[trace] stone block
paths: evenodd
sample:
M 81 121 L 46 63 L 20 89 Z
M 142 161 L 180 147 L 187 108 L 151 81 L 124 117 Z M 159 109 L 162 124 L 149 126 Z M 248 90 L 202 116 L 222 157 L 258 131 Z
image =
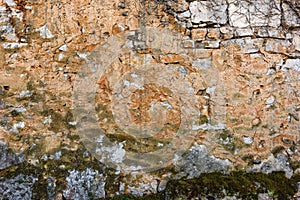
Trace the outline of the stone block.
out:
M 197 24 L 201 22 L 207 22 L 221 24 L 225 24 L 227 21 L 227 17 L 226 12 L 227 6 L 226 1 L 222 0 L 220 1 L 195 1 L 191 2 L 189 8 L 191 12 L 191 18 L 192 22 Z

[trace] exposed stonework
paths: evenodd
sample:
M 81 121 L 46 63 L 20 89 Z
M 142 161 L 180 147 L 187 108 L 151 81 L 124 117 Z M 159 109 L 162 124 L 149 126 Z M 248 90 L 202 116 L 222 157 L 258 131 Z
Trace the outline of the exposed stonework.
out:
M 300 3 L 292 0 L 220 0 L 204 1 L 170 0 L 140 1 L 136 0 L 108 1 L 70 1 L 28 1 L 6 0 L 0 3 L 0 172 L 0 198 L 17 199 L 94 199 L 126 194 L 141 196 L 164 191 L 169 179 L 196 178 L 202 174 L 213 172 L 229 173 L 236 170 L 268 173 L 282 170 L 288 178 L 300 174 L 300 24 Z M 147 153 L 168 147 L 175 138 L 179 138 L 178 145 L 187 146 L 180 155 L 172 154 L 167 167 L 153 172 L 145 172 L 135 156 L 125 169 L 119 166 L 129 154 L 139 152 Z M 87 129 L 87 138 L 80 138 L 78 134 L 82 124 L 76 112 L 77 91 L 86 93 L 85 100 L 95 101 L 96 125 L 105 131 L 114 146 L 108 147 L 103 145 L 103 137 L 92 138 L 99 133 L 92 133 L 92 126 Z M 85 77 L 103 63 L 109 66 L 100 77 Z M 98 153 L 114 161 L 119 167 L 111 169 L 105 165 L 106 159 L 92 156 Z M 177 133 L 180 127 L 188 127 L 191 138 L 181 139 Z M 121 38 L 126 38 L 127 44 L 116 46 Z M 262 199 L 273 195 L 264 193 L 256 196 Z M 79 79 L 90 81 L 76 87 Z M 180 124 L 189 121 L 197 121 L 190 126 Z M 146 128 L 136 132 L 141 123 Z M 83 74 L 81 69 L 88 69 Z M 138 124 L 132 129 L 132 124 Z M 81 139 L 89 141 L 82 143 Z

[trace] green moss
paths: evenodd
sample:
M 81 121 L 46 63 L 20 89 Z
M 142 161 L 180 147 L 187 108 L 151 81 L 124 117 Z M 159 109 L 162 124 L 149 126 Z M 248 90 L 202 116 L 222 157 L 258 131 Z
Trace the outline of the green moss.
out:
M 220 133 L 218 137 L 219 139 L 219 144 L 223 146 L 223 148 L 230 152 L 230 153 L 235 154 L 233 153 L 237 150 L 239 150 L 243 148 L 247 148 L 251 146 L 249 144 L 245 144 L 242 139 L 236 136 L 228 130 L 224 130 L 224 131 Z M 248 158 L 243 158 L 246 159 Z
M 250 165 L 253 164 L 254 156 L 250 154 L 246 154 L 248 155 L 244 155 L 242 158 L 242 160 L 246 162 Z
M 270 129 L 269 132 L 270 137 L 271 136 L 276 134 L 277 133 L 274 129 Z
M 109 134 L 105 135 L 112 141 L 114 141 L 121 142 L 126 141 L 126 145 L 124 147 L 125 150 L 133 152 L 137 152 L 141 153 L 146 152 L 150 152 L 155 151 L 160 149 L 161 147 L 158 146 L 158 143 L 166 144 L 166 142 L 164 141 L 157 140 L 157 139 L 153 137 L 147 138 L 140 138 L 138 139 L 134 137 L 127 134 L 120 133 L 117 133 L 113 134 Z
M 233 137 L 232 133 L 228 130 L 227 129 L 225 130 L 224 131 L 220 133 L 219 138 L 225 140 L 227 138 L 232 138 Z
M 106 118 L 108 121 L 112 121 L 113 119 L 113 115 L 111 110 L 109 110 L 107 105 L 99 104 L 97 104 L 95 108 L 96 111 L 98 115 L 99 120 L 102 120 Z
M 242 119 L 236 118 L 232 118 L 228 117 L 228 119 L 227 117 L 228 121 L 232 123 L 236 123 L 240 121 Z
M 188 179 L 175 180 L 169 181 L 167 186 L 166 191 L 170 199 L 174 199 L 180 196 L 184 196 L 184 199 L 189 199 L 201 196 L 208 196 L 208 194 L 212 195 L 216 197 L 223 198 L 226 196 L 236 196 L 243 199 L 257 199 L 259 193 L 269 193 L 273 197 L 280 199 L 290 199 L 297 191 L 297 183 L 300 179 L 299 175 L 294 176 L 290 179 L 286 178 L 284 172 L 275 172 L 267 175 L 260 173 L 248 173 L 237 171 L 230 174 L 215 173 L 203 174 L 197 178 L 186 180 Z M 224 195 L 224 189 L 227 192 Z
M 299 168 L 300 168 L 300 160 L 296 161 L 298 160 L 294 161 L 291 161 L 289 162 L 292 169 L 295 170 Z
M 73 114 L 70 110 L 68 111 L 67 111 L 66 115 L 64 117 L 64 123 L 65 125 L 68 129 L 75 128 L 75 125 L 72 125 L 68 122 L 74 122 L 75 121 L 74 118 Z
M 183 199 L 190 199 L 198 197 L 204 197 L 211 196 L 221 198 L 228 196 L 235 196 L 242 199 L 257 199 L 259 193 L 267 193 L 274 198 L 281 199 L 292 199 L 292 197 L 297 191 L 297 182 L 300 182 L 300 175 L 295 175 L 290 179 L 286 178 L 284 172 L 274 172 L 270 174 L 254 173 L 246 173 L 242 171 L 236 171 L 229 174 L 217 173 L 211 173 L 203 174 L 196 178 L 188 179 L 170 180 L 167 185 L 165 191 L 155 194 L 142 197 L 135 197 L 131 195 L 121 195 L 105 199 L 113 199 L 117 200 L 128 199 L 178 199 L 179 197 Z M 56 189 L 56 193 L 61 193 L 66 187 L 66 178 L 69 174 L 68 170 L 74 170 L 82 171 L 88 168 L 92 168 L 102 172 L 102 165 L 90 155 L 88 157 L 84 156 L 85 148 L 80 145 L 79 149 L 75 151 L 66 150 L 62 149 L 62 157 L 57 160 L 52 160 L 42 161 L 36 166 L 25 163 L 7 168 L 0 171 L 0 177 L 10 178 L 22 174 L 38 177 L 38 181 L 33 185 L 33 199 L 47 199 L 47 177 L 51 176 L 55 178 Z M 107 193 L 111 194 L 118 191 L 118 177 L 113 170 L 106 170 L 107 177 L 105 189 Z M 164 173 L 172 169 L 159 170 Z M 60 165 L 65 165 L 65 168 L 61 168 Z
M 275 147 L 271 150 L 271 152 L 275 157 L 284 150 L 286 149 L 282 146 L 277 146 Z
M 106 135 L 111 141 L 122 142 L 126 141 L 124 148 L 127 151 L 143 153 L 147 152 L 151 152 L 159 150 L 161 147 L 158 146 L 158 143 L 164 144 L 164 145 L 168 143 L 171 139 L 166 138 L 158 139 L 154 137 L 140 138 L 139 138 L 126 134 L 114 121 L 113 115 L 111 110 L 108 110 L 108 106 L 103 104 L 97 104 L 96 106 L 96 110 L 98 117 L 100 121 L 101 121 L 105 119 L 108 121 L 105 123 L 111 123 L 115 124 L 113 134 L 111 133 L 107 133 Z M 171 130 L 175 132 L 177 132 L 179 128 L 179 124 L 165 124 L 165 125 L 160 131 L 161 134 L 167 130 Z M 167 88 L 164 92 L 167 94 L 171 93 L 170 92 Z M 139 132 L 135 133 L 139 135 Z
M 53 109 L 50 113 L 52 122 L 51 122 L 49 130 L 56 132 L 59 132 L 61 127 L 63 123 L 63 116 L 60 114 L 56 112 L 54 112 Z
M 38 93 L 34 91 L 30 97 L 29 96 L 29 100 L 36 103 L 43 102 L 45 101 L 45 96 L 42 94 Z
M 81 171 L 91 168 L 97 170 L 101 173 L 103 172 L 101 163 L 90 155 L 88 156 L 84 156 L 84 152 L 87 150 L 80 144 L 79 147 L 76 151 L 61 149 L 62 155 L 59 159 L 55 160 L 48 159 L 47 161 L 42 160 L 35 166 L 25 162 L 21 164 L 14 166 L 10 167 L 0 171 L 0 177 L 11 178 L 16 176 L 20 174 L 29 175 L 33 176 L 38 178 L 38 180 L 33 186 L 33 199 L 47 199 L 47 178 L 51 176 L 51 177 L 55 178 L 56 193 L 62 193 L 62 191 L 66 189 L 66 177 L 69 176 L 69 170 L 76 170 Z M 24 153 L 27 155 L 33 153 L 28 151 Z M 107 180 L 113 181 L 111 178 Z M 64 165 L 66 167 L 60 167 Z
M 26 84 L 27 90 L 32 91 L 32 90 L 36 90 L 38 88 L 44 88 L 45 86 L 45 84 L 40 80 L 35 80 L 35 83 L 33 80 L 29 80 Z
M 236 149 L 236 145 L 234 140 L 235 140 L 234 136 L 227 130 L 225 131 L 219 135 L 220 144 L 228 151 L 232 153 L 234 153 L 235 149 Z
M 246 96 L 241 93 L 235 93 L 234 95 L 233 93 L 233 98 L 236 99 L 237 99 L 246 98 L 244 97 Z
M 116 175 L 114 170 L 110 170 L 112 171 L 108 171 L 108 176 L 106 178 L 105 190 L 107 194 L 108 193 L 113 194 L 118 192 L 119 190 L 119 183 L 120 182 L 116 181 L 118 179 L 118 175 Z
M 57 112 L 52 109 L 44 108 L 44 109 L 40 114 L 45 117 L 51 116 L 52 123 L 51 121 L 50 126 L 48 129 L 54 132 L 58 132 L 62 130 L 64 128 L 70 130 L 72 127 L 74 130 L 75 126 L 68 123 L 74 121 L 73 113 L 69 110 L 67 111 L 65 115 Z
M 208 123 L 208 119 L 207 116 L 203 115 L 202 114 L 199 118 L 199 124 L 203 124 Z
M 2 91 L 0 88 L 1 93 L 0 91 L 0 98 L 5 98 L 14 96 L 14 93 L 10 91 L 7 91 L 2 89 Z
M 264 124 L 263 123 L 262 128 L 268 129 L 269 127 L 269 125 L 268 124 Z
M 32 82 L 31 80 L 27 82 L 26 85 L 27 90 L 31 92 L 32 94 L 30 96 L 26 97 L 20 97 L 16 98 L 17 103 L 18 102 L 25 101 L 29 101 L 37 103 L 44 102 L 46 98 L 44 93 L 40 93 L 36 91 L 38 91 L 38 88 L 43 88 L 44 86 L 41 81 L 37 81 L 37 83 Z

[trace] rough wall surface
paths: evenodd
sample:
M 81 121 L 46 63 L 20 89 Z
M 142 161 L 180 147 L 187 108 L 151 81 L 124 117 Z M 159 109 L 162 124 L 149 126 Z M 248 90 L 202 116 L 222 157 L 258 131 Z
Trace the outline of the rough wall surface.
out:
M 261 199 L 272 198 L 300 198 L 296 183 L 300 184 L 300 6 L 299 1 L 287 0 L 216 0 L 208 1 L 168 0 L 141 1 L 137 0 L 108 1 L 102 0 L 50 0 L 44 1 L 2 0 L 0 7 L 0 160 L 0 197 L 4 199 L 97 199 L 131 194 L 131 198 L 168 191 L 164 195 L 171 196 L 179 190 L 167 185 L 169 180 L 194 179 L 208 173 L 217 173 L 221 176 L 232 172 L 241 171 L 251 174 L 255 172 L 268 174 L 281 170 L 294 190 L 284 191 L 256 186 L 257 194 L 243 194 Z M 103 137 L 96 137 L 98 133 L 82 135 L 89 132 L 94 125 L 84 124 L 85 115 L 77 111 L 82 107 L 91 114 L 91 110 L 79 100 L 90 100 L 89 92 L 93 93 L 94 108 L 97 124 L 114 144 L 110 147 L 103 145 Z M 143 163 L 151 165 L 157 156 L 141 157 L 135 156 L 137 152 L 144 154 L 166 148 L 186 150 L 183 154 L 165 154 L 170 160 L 154 171 L 143 170 Z M 228 196 L 235 200 L 242 191 L 225 192 L 219 184 L 221 193 L 214 190 L 182 193 L 182 198 L 201 197 L 222 199 Z M 87 76 L 89 69 L 104 63 L 108 66 L 99 77 Z M 128 42 L 116 47 L 120 38 L 125 38 Z M 114 169 L 107 165 L 107 160 L 115 162 Z M 148 77 L 141 83 L 138 78 Z M 192 133 L 187 138 L 185 130 Z M 130 162 L 124 158 L 128 154 Z

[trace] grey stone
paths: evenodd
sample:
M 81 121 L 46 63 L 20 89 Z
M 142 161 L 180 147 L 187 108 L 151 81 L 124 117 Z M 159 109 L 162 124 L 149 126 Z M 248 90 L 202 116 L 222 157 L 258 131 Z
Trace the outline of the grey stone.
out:
M 212 63 L 212 59 L 210 58 L 205 58 L 201 59 L 198 59 L 192 62 L 192 66 L 195 67 L 199 68 L 200 69 L 209 69 L 211 67 Z
M 253 59 L 258 58 L 262 58 L 265 56 L 263 54 L 259 53 L 252 53 L 254 54 L 250 54 L 250 58 Z
M 17 176 L 9 179 L 0 178 L 0 199 L 19 200 L 31 200 L 32 198 L 32 187 L 33 185 L 38 179 L 32 176 L 28 176 L 21 174 Z
M 221 199 L 223 200 L 242 200 L 237 198 L 238 197 L 232 196 L 225 196 L 225 197 Z
M 1 37 L 5 38 L 6 41 L 17 42 L 18 42 L 18 40 L 17 36 L 15 32 L 15 28 L 9 23 L 1 26 L 0 25 Z
M 293 34 L 291 33 L 286 33 L 286 39 L 293 39 Z
M 250 26 L 265 26 L 278 27 L 280 24 L 281 15 L 279 2 L 270 0 L 256 0 L 252 1 L 242 0 L 229 0 L 229 6 L 228 10 L 230 18 L 229 21 L 232 26 L 241 28 Z
M 250 22 L 251 26 L 267 26 L 276 27 L 280 26 L 281 22 L 280 20 L 281 18 L 281 14 L 280 3 L 279 1 L 267 0 L 254 0 L 256 1 L 251 1 L 250 8 L 249 7 L 250 15 Z
M 222 130 L 226 129 L 226 125 L 220 122 L 219 123 L 215 125 L 210 125 L 212 124 L 206 123 L 198 126 L 196 125 L 195 124 L 192 128 L 192 130 Z
M 190 11 L 186 11 L 177 15 L 178 19 L 181 19 L 179 20 L 189 18 L 191 17 L 191 15 Z
M 67 45 L 65 44 L 59 47 L 60 52 L 61 51 L 65 51 L 63 52 L 67 51 Z
M 191 14 L 191 20 L 193 23 L 208 22 L 220 24 L 225 24 L 227 21 L 227 16 L 226 12 L 227 6 L 226 1 L 222 0 L 218 1 L 194 1 L 190 3 L 189 7 Z
M 234 36 L 234 32 L 232 28 L 230 27 L 222 27 L 221 26 L 220 31 L 225 37 L 226 38 L 232 38 Z
M 291 178 L 293 174 L 293 171 L 289 164 L 288 159 L 285 155 L 281 154 L 278 154 L 276 158 L 273 156 L 271 156 L 267 159 L 269 160 L 264 161 L 259 164 L 251 166 L 250 168 L 245 171 L 250 172 L 261 172 L 267 174 L 271 173 L 275 171 L 284 171 L 286 176 L 286 177 Z
M 278 30 L 269 28 L 259 28 L 257 32 L 257 36 L 262 37 L 269 37 L 283 39 L 285 38 L 285 34 L 282 30 Z
M 266 101 L 266 105 L 271 105 L 275 102 L 276 98 L 272 95 L 273 96 L 268 97 Z
M 271 68 L 269 69 L 268 70 L 266 74 L 268 76 L 272 75 L 276 73 L 276 70 Z
M 19 155 L 15 154 L 9 149 L 5 143 L 0 141 L 0 170 L 4 169 L 13 165 L 19 164 L 19 163 L 23 162 L 23 155 Z
M 50 155 L 49 158 L 51 160 L 59 160 L 62 155 L 61 151 L 58 151 L 53 154 L 55 155 Z
M 254 53 L 259 52 L 260 48 L 263 46 L 264 39 L 260 38 L 253 39 L 249 38 L 240 38 L 238 39 L 234 39 L 222 42 L 221 44 L 224 46 L 228 46 L 230 44 L 228 43 L 233 43 L 241 47 L 241 53 Z
M 0 109 L 2 109 L 6 107 L 6 106 L 5 102 L 1 99 L 0 100 Z M 0 95 L 3 95 L 4 93 L 2 90 L 1 86 L 0 88 Z
M 157 180 L 152 180 L 154 181 L 146 182 L 141 182 L 136 186 L 127 186 L 128 189 L 132 195 L 140 197 L 146 194 L 156 193 L 159 186 Z M 164 186 L 162 185 L 161 187 L 163 188 Z
M 19 129 L 24 129 L 25 127 L 25 123 L 23 122 L 17 122 L 19 123 L 13 124 L 13 127 L 8 131 L 10 132 L 18 134 L 19 133 Z
M 287 59 L 285 64 L 283 65 L 283 69 L 293 69 L 295 71 L 300 72 L 300 59 Z
M 297 14 L 287 3 L 283 3 L 282 6 L 284 15 L 285 23 L 289 26 L 300 26 L 300 18 Z
M 250 18 L 248 12 L 249 5 L 248 2 L 242 1 L 233 0 L 229 0 L 229 5 L 228 10 L 230 18 L 229 17 L 229 22 L 231 26 L 242 28 L 244 27 L 248 27 L 250 24 Z
M 7 11 L 6 7 L 2 6 L 0 6 L 0 23 L 8 23 L 9 21 L 9 13 Z
M 39 28 L 40 33 L 40 37 L 46 39 L 50 39 L 54 38 L 54 36 L 48 28 L 47 25 L 45 25 Z
M 226 173 L 230 164 L 231 163 L 227 160 L 222 160 L 209 155 L 207 152 L 206 147 L 203 145 L 199 145 L 195 143 L 186 156 L 179 160 L 177 164 L 176 164 L 180 171 L 182 172 L 181 175 L 185 176 L 186 174 L 189 178 L 193 178 L 198 176 L 203 173 L 217 172 L 221 172 Z
M 24 98 L 32 96 L 32 91 L 26 90 L 21 91 L 19 94 L 16 95 L 17 98 Z
M 193 26 L 193 25 L 190 20 L 190 18 L 186 23 L 186 28 L 192 28 Z
M 56 196 L 55 187 L 55 179 L 52 177 L 48 177 L 47 180 L 47 190 L 48 200 L 55 200 L 55 194 Z
M 22 106 L 20 107 L 14 108 L 13 111 L 16 111 L 18 113 L 22 113 L 27 111 L 28 110 L 24 107 Z
M 204 45 L 206 49 L 207 48 L 216 49 L 220 47 L 220 41 L 218 40 L 216 41 L 204 41 Z
M 252 36 L 253 34 L 253 30 L 250 28 L 241 28 L 243 29 L 238 29 L 235 31 L 235 35 L 239 37 L 248 36 Z
M 67 185 L 67 189 L 65 190 L 63 194 L 66 199 L 81 200 L 97 199 L 106 197 L 105 196 L 105 189 L 104 191 L 106 177 L 102 174 L 101 174 L 96 170 L 89 168 L 88 168 L 84 171 L 80 172 L 76 170 L 70 171 L 70 175 L 66 178 Z
M 258 200 L 273 200 L 273 198 L 267 193 L 259 193 L 258 196 Z
M 245 144 L 252 144 L 254 140 L 253 141 L 253 137 L 248 136 L 244 136 L 242 137 Z
M 3 43 L 2 44 L 3 48 L 6 49 L 17 49 L 28 45 L 28 43 L 24 43 L 12 42 L 5 42 Z
M 176 22 L 182 27 L 186 28 L 187 24 L 186 22 L 180 21 L 176 19 Z
M 12 0 L 5 0 L 5 3 L 9 6 L 16 6 L 17 4 Z
M 296 50 L 299 51 L 300 51 L 300 35 L 294 34 L 293 42 L 293 46 L 294 45 Z
M 195 46 L 194 40 L 183 40 L 182 43 L 183 48 L 194 48 Z
M 158 192 L 160 192 L 166 189 L 167 183 L 167 181 L 166 180 L 162 180 L 162 182 L 161 180 L 158 186 Z
M 134 41 L 133 43 L 134 49 L 140 50 L 144 49 L 148 49 L 147 48 L 146 42 L 142 41 Z
M 265 51 L 270 52 L 279 53 L 283 53 L 285 47 L 286 50 L 287 49 L 292 46 L 292 43 L 291 42 L 287 40 L 273 39 L 267 39 L 267 41 L 265 45 Z
M 289 53 L 289 56 L 295 58 L 300 58 L 300 52 L 292 52 L 294 53 Z

